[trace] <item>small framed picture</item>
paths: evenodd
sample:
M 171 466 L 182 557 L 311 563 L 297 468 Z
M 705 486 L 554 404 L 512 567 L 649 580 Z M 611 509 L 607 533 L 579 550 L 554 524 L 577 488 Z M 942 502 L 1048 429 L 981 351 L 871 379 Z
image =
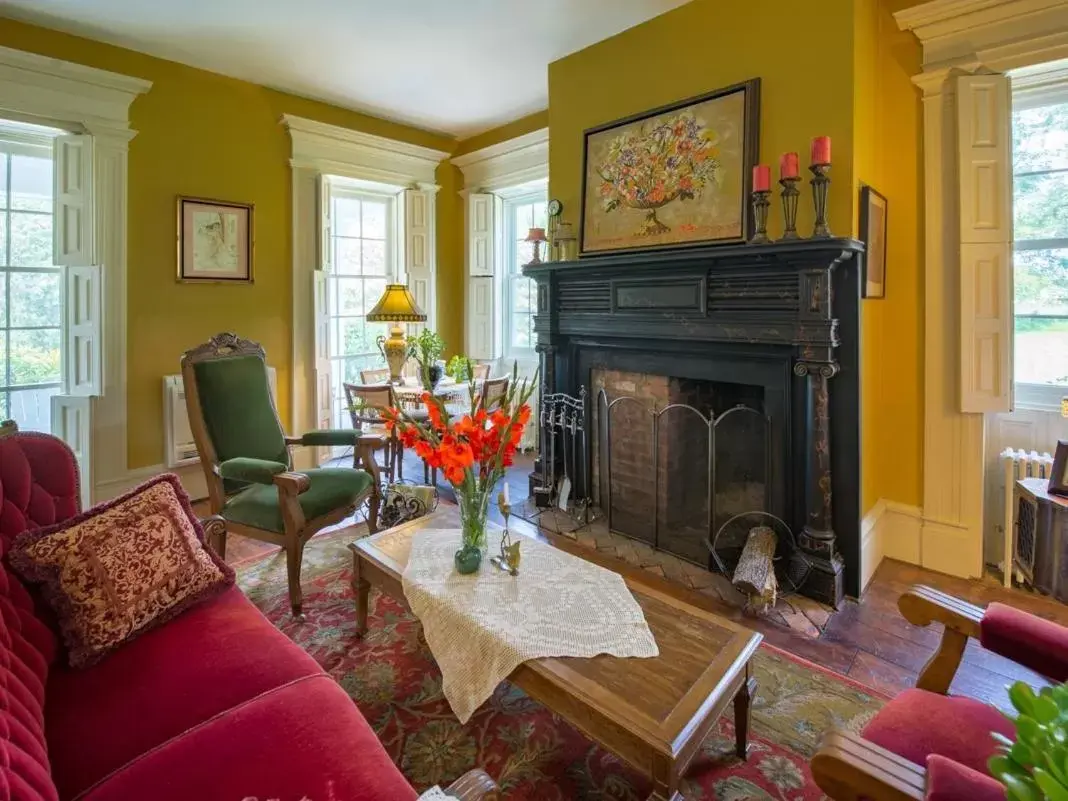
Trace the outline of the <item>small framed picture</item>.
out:
M 866 185 L 861 187 L 859 228 L 860 236 L 866 247 L 862 288 L 862 298 L 884 298 L 886 281 L 887 225 L 887 199 L 872 187 Z
M 254 220 L 254 205 L 180 196 L 177 201 L 177 281 L 184 282 L 253 283 Z
M 1048 493 L 1057 495 L 1068 496 L 1068 441 L 1060 440 L 1057 444 L 1051 475 L 1048 484 Z

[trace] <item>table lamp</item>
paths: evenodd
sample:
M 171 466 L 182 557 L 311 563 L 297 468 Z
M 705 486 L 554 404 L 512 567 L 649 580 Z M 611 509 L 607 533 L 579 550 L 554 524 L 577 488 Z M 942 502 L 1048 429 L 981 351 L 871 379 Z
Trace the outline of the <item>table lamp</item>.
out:
M 391 322 L 390 337 L 380 336 L 375 340 L 389 365 L 391 383 L 398 384 L 402 381 L 401 374 L 408 356 L 408 347 L 401 323 L 427 321 L 427 316 L 418 306 L 407 286 L 403 284 L 388 284 L 383 295 L 365 319 L 370 322 Z
M 524 241 L 533 243 L 533 257 L 529 264 L 541 264 L 540 251 L 540 244 L 547 241 L 544 228 L 536 227 L 530 228 Z

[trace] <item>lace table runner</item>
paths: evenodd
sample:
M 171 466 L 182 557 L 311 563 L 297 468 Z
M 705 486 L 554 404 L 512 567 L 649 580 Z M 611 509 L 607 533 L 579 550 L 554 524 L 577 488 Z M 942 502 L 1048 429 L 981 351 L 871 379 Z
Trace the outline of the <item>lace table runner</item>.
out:
M 501 529 L 494 527 L 487 532 L 488 550 L 479 573 L 465 576 L 456 572 L 452 559 L 461 542 L 460 530 L 428 529 L 414 533 L 409 560 L 401 578 L 409 606 L 422 623 L 426 640 L 442 673 L 444 695 L 463 724 L 520 663 L 534 658 L 559 656 L 588 657 L 605 654 L 621 657 L 657 657 L 658 648 L 640 607 L 620 575 L 533 539 L 522 537 L 522 557 L 519 575 L 514 577 L 490 564 L 489 557 L 499 552 Z

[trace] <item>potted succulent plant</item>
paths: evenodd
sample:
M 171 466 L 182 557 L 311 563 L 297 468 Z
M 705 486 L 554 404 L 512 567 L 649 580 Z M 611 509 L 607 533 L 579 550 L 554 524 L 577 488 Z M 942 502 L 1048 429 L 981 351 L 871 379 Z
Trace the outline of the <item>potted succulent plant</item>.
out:
M 445 369 L 445 374 L 451 377 L 458 383 L 465 383 L 469 381 L 472 375 L 472 360 L 464 355 L 458 354 L 451 357 Z
M 1009 801 L 1039 801 L 1045 798 L 1054 801 L 1068 801 L 1068 685 L 1045 687 L 1037 694 L 1024 682 L 1018 681 L 1009 688 L 1009 697 L 1018 714 L 1014 721 L 1016 729 L 1016 742 L 997 733 L 993 735 L 999 744 L 998 753 L 989 760 L 988 767 L 992 775 L 1005 785 Z
M 438 362 L 444 352 L 447 343 L 435 332 L 429 329 L 424 329 L 420 334 L 408 337 L 409 356 L 417 361 L 420 367 L 420 375 L 423 388 L 428 391 L 432 391 L 441 379 L 444 372 L 443 368 Z

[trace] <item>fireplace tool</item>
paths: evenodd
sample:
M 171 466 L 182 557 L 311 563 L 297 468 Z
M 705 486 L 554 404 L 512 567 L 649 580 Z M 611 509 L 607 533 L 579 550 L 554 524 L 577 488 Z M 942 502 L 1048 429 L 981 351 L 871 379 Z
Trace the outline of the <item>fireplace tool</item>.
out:
M 586 389 L 582 387 L 577 397 L 561 393 L 545 394 L 541 400 L 541 466 L 540 483 L 535 488 L 535 500 L 538 507 L 544 509 L 552 507 L 558 508 L 583 523 L 589 523 L 590 500 L 588 496 L 588 460 L 586 418 Z M 576 498 L 576 491 L 583 494 Z

